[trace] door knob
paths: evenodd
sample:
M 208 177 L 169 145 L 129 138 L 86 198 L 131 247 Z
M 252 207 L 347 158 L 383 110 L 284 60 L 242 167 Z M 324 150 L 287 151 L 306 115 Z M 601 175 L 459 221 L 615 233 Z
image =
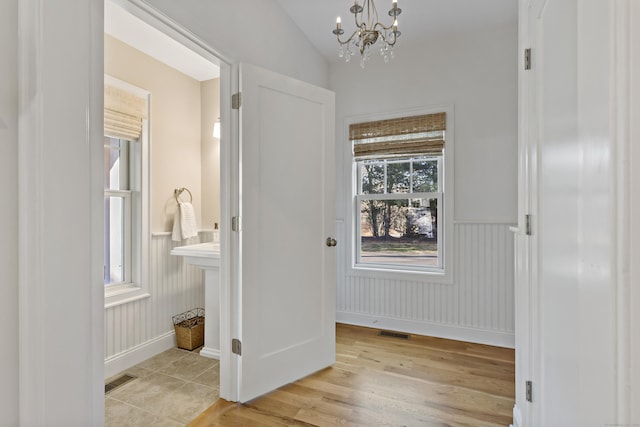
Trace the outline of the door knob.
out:
M 326 246 L 331 247 L 335 247 L 337 245 L 337 241 L 333 238 L 332 237 L 328 237 L 326 240 Z

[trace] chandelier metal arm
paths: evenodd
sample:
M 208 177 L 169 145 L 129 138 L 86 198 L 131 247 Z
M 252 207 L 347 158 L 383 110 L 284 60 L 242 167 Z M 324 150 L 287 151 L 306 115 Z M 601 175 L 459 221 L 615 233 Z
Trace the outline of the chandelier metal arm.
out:
M 395 45 L 397 41 L 397 37 L 395 35 L 392 39 L 390 36 L 386 38 L 384 33 L 380 33 L 379 38 L 384 42 L 390 47 L 396 46 Z M 395 33 L 391 33 L 389 34 L 394 34 Z
M 350 7 L 350 11 L 354 16 L 355 30 L 345 41 L 340 37 L 346 32 L 342 29 L 340 16 L 336 21 L 336 26 L 333 31 L 340 46 L 339 56 L 342 57 L 348 62 L 350 57 L 354 54 L 354 50 L 359 50 L 361 54 L 361 65 L 364 69 L 364 62 L 369 58 L 372 47 L 381 40 L 380 53 L 387 63 L 389 57 L 393 57 L 393 48 L 401 34 L 398 30 L 397 16 L 403 11 L 397 5 L 397 0 L 392 0 L 392 7 L 387 14 L 393 18 L 392 24 L 388 26 L 378 22 L 378 14 L 374 0 L 365 0 L 362 4 L 358 4 L 358 0 L 354 0 L 354 4 Z

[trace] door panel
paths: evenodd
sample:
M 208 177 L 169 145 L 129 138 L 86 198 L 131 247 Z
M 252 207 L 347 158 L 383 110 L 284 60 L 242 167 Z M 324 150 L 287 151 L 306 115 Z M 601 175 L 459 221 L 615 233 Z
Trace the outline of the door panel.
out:
M 244 402 L 332 364 L 335 359 L 335 249 L 325 245 L 326 237 L 332 236 L 335 220 L 334 197 L 334 93 L 261 69 L 243 64 L 240 68 L 242 103 L 240 111 L 240 303 L 239 328 L 243 352 L 239 359 L 239 399 Z

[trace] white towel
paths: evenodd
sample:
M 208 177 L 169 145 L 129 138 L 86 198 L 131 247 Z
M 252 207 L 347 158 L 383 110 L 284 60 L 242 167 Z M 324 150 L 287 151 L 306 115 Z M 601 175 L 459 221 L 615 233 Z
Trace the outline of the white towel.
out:
M 180 211 L 179 207 L 178 207 L 175 212 L 174 217 L 172 235 L 172 241 L 180 242 L 182 239 L 181 223 L 180 216 Z
M 179 206 L 180 208 L 180 220 L 182 236 L 183 239 L 194 237 L 198 235 L 198 230 L 195 213 L 194 209 L 191 203 L 185 202 L 180 202 Z
M 179 208 L 175 212 L 172 236 L 172 241 L 178 241 L 192 237 L 198 236 L 198 231 L 195 214 L 192 204 L 187 202 L 179 202 Z

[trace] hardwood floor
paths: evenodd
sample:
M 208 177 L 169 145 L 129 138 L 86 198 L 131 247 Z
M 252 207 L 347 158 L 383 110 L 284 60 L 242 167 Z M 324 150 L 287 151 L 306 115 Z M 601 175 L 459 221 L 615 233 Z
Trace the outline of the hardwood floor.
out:
M 451 426 L 486 427 L 507 426 L 511 423 L 514 400 L 514 350 L 464 342 L 412 335 L 408 339 L 380 336 L 378 330 L 338 324 L 337 329 L 337 362 L 330 367 L 243 405 L 231 403 L 221 399 L 188 425 L 192 427 L 215 426 L 423 426 L 444 427 Z

